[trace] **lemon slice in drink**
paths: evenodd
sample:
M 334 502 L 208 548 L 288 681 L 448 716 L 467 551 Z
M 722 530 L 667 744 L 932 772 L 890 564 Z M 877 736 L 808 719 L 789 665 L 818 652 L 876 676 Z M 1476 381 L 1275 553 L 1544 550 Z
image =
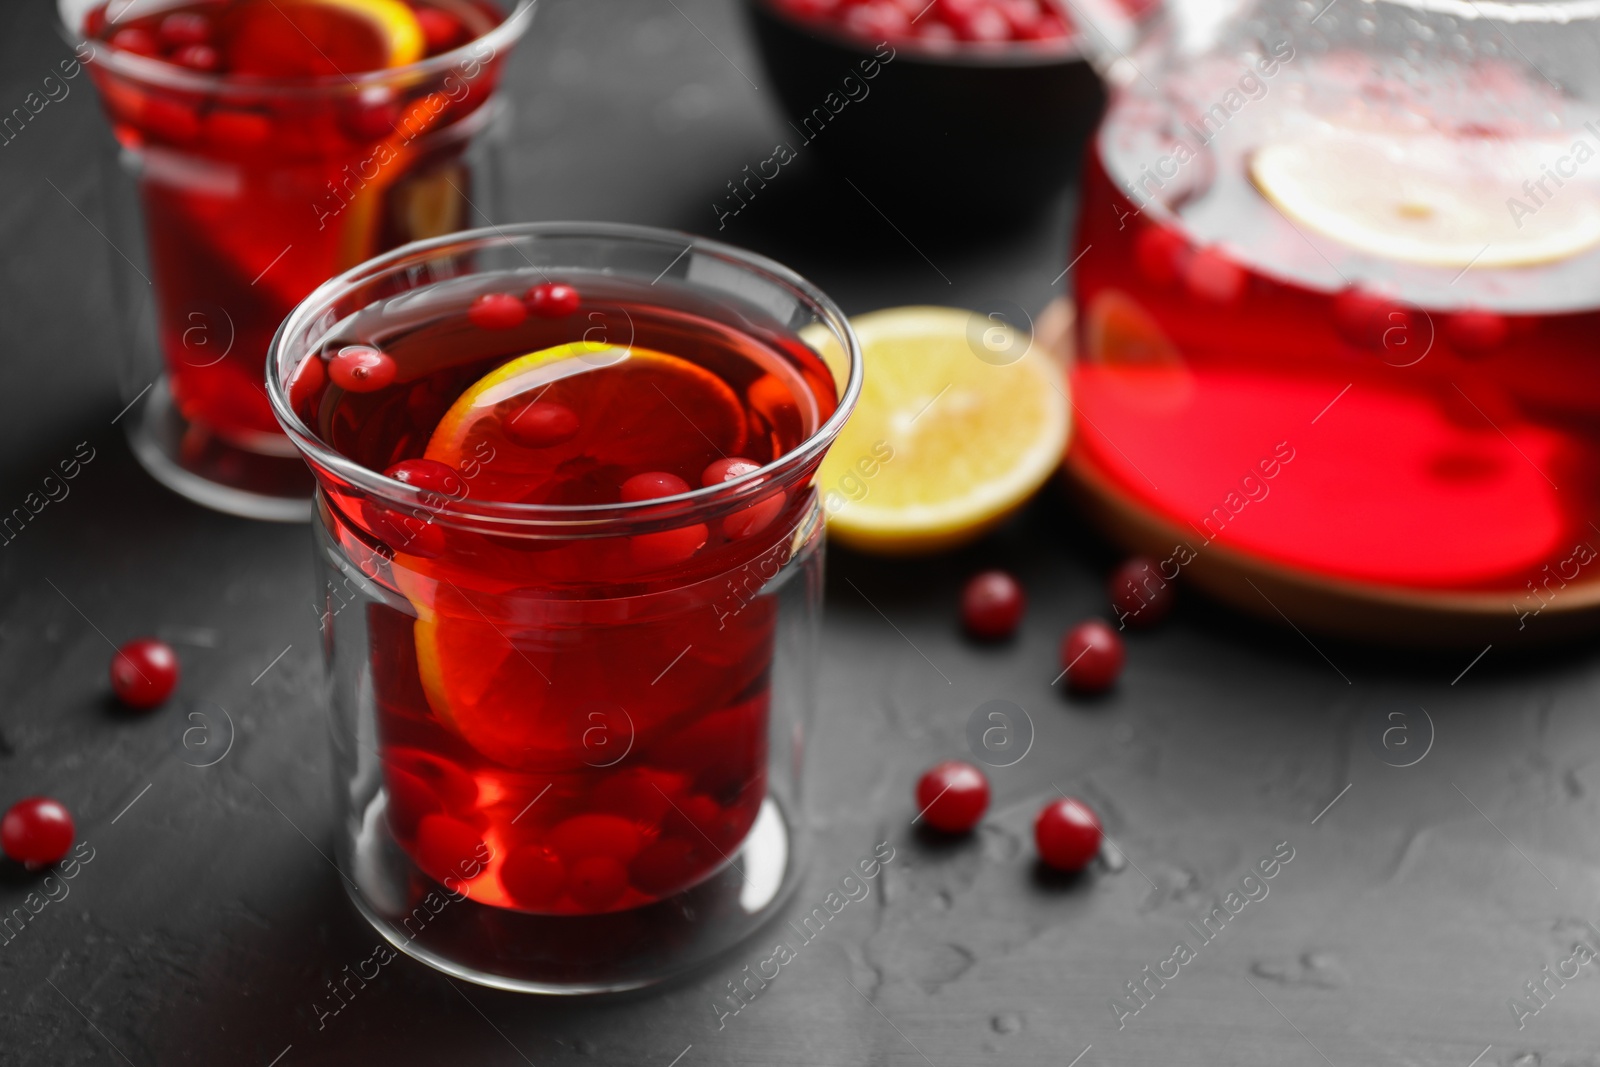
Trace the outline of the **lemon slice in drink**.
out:
M 906 307 L 874 312 L 851 320 L 864 354 L 864 384 L 858 404 L 822 465 L 819 479 L 831 536 L 848 547 L 885 554 L 916 554 L 943 550 L 976 539 L 1005 519 L 1030 498 L 1058 467 L 1068 440 L 1070 419 L 1063 368 L 1024 334 L 972 311 L 941 307 Z M 815 344 L 832 367 L 840 363 L 836 344 Z
M 1545 176 L 1572 146 L 1545 141 L 1400 133 L 1350 128 L 1327 128 L 1314 133 L 1272 142 L 1256 150 L 1250 160 L 1250 176 L 1261 193 L 1293 222 L 1375 257 L 1443 268 L 1530 266 L 1563 260 L 1600 244 L 1600 184 L 1580 171 L 1560 185 Z

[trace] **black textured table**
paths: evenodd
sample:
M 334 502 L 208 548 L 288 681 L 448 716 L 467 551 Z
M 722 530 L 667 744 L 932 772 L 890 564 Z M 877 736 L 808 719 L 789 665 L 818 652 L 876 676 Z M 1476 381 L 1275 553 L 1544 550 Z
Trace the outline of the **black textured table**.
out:
M 354 913 L 327 858 L 332 832 L 308 531 L 212 515 L 160 489 L 133 463 L 120 436 L 108 270 L 91 161 L 106 129 L 85 79 L 0 147 L 5 283 L 0 303 L 0 513 L 23 505 L 60 461 L 93 451 L 76 478 L 0 548 L 0 801 L 45 791 L 72 807 L 89 859 L 44 897 L 40 877 L 0 865 L 0 907 L 37 909 L 0 938 L 0 1062 L 7 1064 L 763 1064 L 922 1064 L 1567 1065 L 1600 1063 L 1600 966 L 1573 945 L 1600 947 L 1600 672 L 1589 654 L 1385 655 L 1266 626 L 1190 601 L 1160 630 L 1134 638 L 1119 691 L 1088 703 L 1052 687 L 1061 630 L 1103 606 L 1103 576 L 1112 559 L 1053 488 L 1012 526 L 956 557 L 914 564 L 831 556 L 821 711 L 808 756 L 817 850 L 791 915 L 812 911 L 854 863 L 885 841 L 895 852 L 866 899 L 848 905 L 758 992 L 724 1000 L 781 934 L 763 935 L 700 975 L 640 995 L 589 1001 L 536 999 L 460 985 L 402 957 L 321 1024 L 327 982 L 370 956 L 379 939 Z M 852 312 L 911 302 L 1043 306 L 1059 284 L 1071 203 L 1028 227 L 953 243 L 923 222 L 892 227 L 838 178 L 799 159 L 718 233 L 724 184 L 769 155 L 782 124 L 730 0 L 547 0 L 508 77 L 517 105 L 512 201 L 519 217 L 611 219 L 695 229 L 771 254 L 810 276 Z M 931 841 L 912 828 L 911 783 L 926 764 L 965 753 L 968 715 L 992 698 L 1025 707 L 1037 736 L 1024 760 L 992 773 L 996 801 L 981 833 L 956 844 Z M 1059 788 L 1093 802 L 1129 862 L 1070 880 L 1044 876 L 1032 862 L 1031 816 Z M 966 573 L 997 562 L 1016 569 L 1034 599 L 1022 636 L 1006 648 L 976 649 L 957 635 L 953 600 Z M 153 631 L 178 646 L 186 672 L 177 698 L 147 717 L 118 712 L 106 695 L 111 643 Z M 20 105 L 63 56 L 42 0 L 7 7 L 0 114 Z

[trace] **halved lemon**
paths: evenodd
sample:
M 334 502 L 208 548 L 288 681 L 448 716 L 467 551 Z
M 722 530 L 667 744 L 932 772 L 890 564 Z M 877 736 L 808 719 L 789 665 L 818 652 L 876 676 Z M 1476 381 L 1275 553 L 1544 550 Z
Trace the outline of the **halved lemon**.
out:
M 1375 257 L 1446 268 L 1527 266 L 1563 260 L 1600 244 L 1600 184 L 1582 174 L 1558 187 L 1546 180 L 1543 192 L 1527 183 L 1540 180 L 1569 146 L 1529 139 L 1473 138 L 1349 128 L 1331 127 L 1270 143 L 1254 151 L 1250 161 L 1250 176 L 1261 193 L 1292 221 Z
M 820 482 L 831 535 L 846 546 L 887 555 L 938 552 L 978 538 L 1013 513 L 1049 478 L 1062 460 L 1071 427 L 1064 369 L 1025 334 L 977 312 L 945 307 L 904 307 L 870 313 L 851 320 L 864 356 L 864 384 L 858 404 L 821 466 Z M 836 370 L 843 365 L 836 345 L 822 343 L 819 337 L 807 337 Z
M 526 354 L 497 367 L 463 392 L 438 423 L 423 455 L 461 469 L 470 498 L 571 504 L 614 500 L 616 471 L 699 470 L 719 455 L 737 455 L 744 446 L 748 428 L 740 398 L 723 380 L 695 363 L 648 349 L 576 342 Z M 573 710 L 609 691 L 618 658 L 635 657 L 638 646 L 667 640 L 647 623 L 618 616 L 606 642 L 590 646 L 570 641 L 572 631 L 539 614 L 549 608 L 539 597 L 507 598 L 508 590 L 550 579 L 549 567 L 572 568 L 574 580 L 607 570 L 608 539 L 589 541 L 592 555 L 570 545 L 559 564 L 541 553 L 507 550 L 502 567 L 491 567 L 492 544 L 481 549 L 474 578 L 485 590 L 455 584 L 442 564 L 408 557 L 395 571 L 397 583 L 415 608 L 414 636 L 419 675 L 429 706 L 471 745 L 499 762 L 522 767 L 551 767 L 570 757 L 584 726 Z M 678 710 L 750 681 L 696 655 L 652 691 L 654 706 Z M 534 404 L 561 405 L 574 419 L 572 433 L 536 446 L 505 431 L 506 422 Z M 704 620 L 663 624 L 676 636 L 720 621 L 708 606 Z

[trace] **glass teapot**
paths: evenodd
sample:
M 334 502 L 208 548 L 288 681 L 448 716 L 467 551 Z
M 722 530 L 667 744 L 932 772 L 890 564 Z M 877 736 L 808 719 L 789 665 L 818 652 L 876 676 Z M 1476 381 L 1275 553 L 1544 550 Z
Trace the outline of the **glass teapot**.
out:
M 1230 6 L 1180 5 L 1112 67 L 1118 88 L 1091 148 L 1070 272 L 1077 312 L 1073 380 L 1080 423 L 1067 470 L 1112 531 L 1224 597 L 1270 615 L 1284 612 L 1281 593 L 1326 627 L 1371 636 L 1374 627 L 1425 640 L 1529 629 L 1542 613 L 1588 617 L 1600 599 L 1600 351 L 1600 4 L 1431 0 L 1251 0 Z

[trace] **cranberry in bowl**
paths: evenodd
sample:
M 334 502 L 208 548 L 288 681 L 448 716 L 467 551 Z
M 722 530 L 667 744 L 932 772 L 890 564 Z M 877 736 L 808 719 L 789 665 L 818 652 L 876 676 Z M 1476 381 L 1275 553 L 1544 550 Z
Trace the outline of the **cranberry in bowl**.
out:
M 749 0 L 746 7 L 759 52 L 790 124 L 785 159 L 813 153 L 893 217 L 895 207 L 970 227 L 1031 215 L 1051 199 L 1074 175 L 1083 145 L 1104 107 L 1105 91 L 1088 49 L 1102 36 L 1077 24 L 1074 8 L 1059 0 Z M 1113 25 L 1112 34 L 1131 33 L 1132 17 L 1125 10 L 1078 6 L 1100 30 Z

